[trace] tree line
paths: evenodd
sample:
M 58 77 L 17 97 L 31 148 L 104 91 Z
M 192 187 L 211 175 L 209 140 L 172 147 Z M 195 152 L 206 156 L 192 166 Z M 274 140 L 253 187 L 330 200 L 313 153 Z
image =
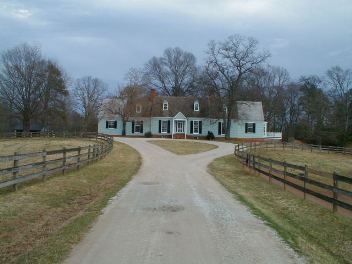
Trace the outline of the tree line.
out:
M 225 133 L 229 136 L 229 122 L 235 116 L 234 102 L 238 100 L 263 101 L 265 119 L 268 123 L 268 131 L 282 131 L 285 139 L 298 139 L 309 143 L 343 145 L 352 140 L 352 112 L 351 108 L 352 96 L 352 70 L 334 66 L 328 69 L 323 76 L 302 76 L 297 80 L 292 80 L 288 71 L 282 67 L 270 65 L 268 61 L 271 55 L 268 51 L 259 48 L 258 41 L 253 38 L 237 35 L 232 35 L 222 41 L 212 41 L 208 44 L 205 63 L 200 66 L 192 53 L 178 48 L 167 48 L 162 55 L 153 57 L 140 68 L 132 68 L 126 74 L 125 83 L 112 92 L 108 93 L 106 86 L 100 79 L 88 76 L 72 81 L 58 64 L 42 57 L 39 48 L 24 44 L 4 52 L 1 59 L 0 82 L 0 113 L 1 123 L 11 127 L 11 120 L 18 118 L 22 121 L 24 130 L 29 129 L 28 124 L 31 120 L 39 120 L 46 128 L 63 130 L 96 130 L 98 120 L 104 98 L 116 98 L 115 105 L 105 105 L 104 111 L 113 114 L 120 114 L 126 121 L 133 113 L 133 101 L 140 96 L 146 95 L 152 88 L 157 89 L 160 94 L 168 96 L 212 96 L 224 108 Z M 2 129 L 6 129 L 3 124 Z

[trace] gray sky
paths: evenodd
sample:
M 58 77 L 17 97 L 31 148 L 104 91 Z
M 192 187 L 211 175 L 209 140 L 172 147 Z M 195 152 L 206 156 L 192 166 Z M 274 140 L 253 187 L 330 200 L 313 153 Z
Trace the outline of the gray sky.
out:
M 23 42 L 40 45 L 45 56 L 57 60 L 73 78 L 91 75 L 101 78 L 112 88 L 118 82 L 122 82 L 125 74 L 130 67 L 142 67 L 147 60 L 154 56 L 160 56 L 165 48 L 177 46 L 195 54 L 200 64 L 204 61 L 207 44 L 210 40 L 222 40 L 232 34 L 240 34 L 254 37 L 259 40 L 261 46 L 272 53 L 269 63 L 287 68 L 294 80 L 301 75 L 322 74 L 331 66 L 339 65 L 345 68 L 352 68 L 352 0 L 172 0 L 101 0 L 97 1 L 87 0 L 28 0 L 24 1 L 12 0 L 0 0 L 0 52 Z

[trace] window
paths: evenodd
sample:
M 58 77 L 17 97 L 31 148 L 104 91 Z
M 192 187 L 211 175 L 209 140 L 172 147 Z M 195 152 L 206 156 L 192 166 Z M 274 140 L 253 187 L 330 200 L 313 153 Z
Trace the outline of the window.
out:
M 176 133 L 184 133 L 184 121 L 176 121 Z
M 193 134 L 199 134 L 199 121 L 193 121 Z
M 264 135 L 266 135 L 267 131 L 267 126 L 268 125 L 264 124 Z
M 137 133 L 143 133 L 143 121 L 135 121 L 134 132 Z
M 255 123 L 245 123 L 245 133 L 255 133 L 255 129 L 256 127 Z
M 194 103 L 194 111 L 199 111 L 199 102 L 197 101 L 195 102 Z
M 136 107 L 136 113 L 141 113 L 142 107 L 140 104 L 137 104 Z
M 161 121 L 161 133 L 168 133 L 168 123 L 170 122 L 166 121 Z
M 166 110 L 168 110 L 168 103 L 169 102 L 165 101 L 163 103 L 163 108 L 164 112 Z
M 225 135 L 225 127 L 223 121 L 222 121 L 218 123 L 218 135 Z
M 110 120 L 106 121 L 106 128 L 109 129 L 116 129 L 117 127 L 117 121 L 115 120 Z

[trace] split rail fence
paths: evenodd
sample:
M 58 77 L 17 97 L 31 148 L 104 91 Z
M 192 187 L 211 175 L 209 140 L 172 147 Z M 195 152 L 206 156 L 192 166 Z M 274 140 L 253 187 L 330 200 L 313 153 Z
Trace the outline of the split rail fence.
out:
M 333 212 L 336 212 L 338 207 L 339 207 L 352 211 L 352 177 L 348 177 L 340 175 L 335 172 L 331 173 L 321 171 L 310 168 L 306 165 L 302 166 L 302 165 L 293 164 L 283 161 L 279 161 L 254 154 L 250 151 L 256 148 L 279 148 L 278 145 L 285 149 L 295 148 L 299 146 L 301 150 L 303 146 L 291 144 L 293 145 L 277 143 L 268 144 L 248 143 L 235 146 L 235 155 L 243 164 L 268 177 L 269 181 L 275 180 L 283 184 L 285 190 L 287 185 L 303 193 L 305 199 L 307 194 L 320 199 L 332 205 Z M 333 150 L 332 148 L 320 147 L 313 150 L 324 151 L 332 151 L 347 154 L 352 154 L 346 149 L 342 150 L 342 149 Z M 310 150 L 310 147 L 304 146 L 305 148 Z
M 16 191 L 18 184 L 30 181 L 37 178 L 42 178 L 44 181 L 47 176 L 60 173 L 64 173 L 69 170 L 74 169 L 80 169 L 81 167 L 104 157 L 113 149 L 113 138 L 110 136 L 102 134 L 90 133 L 85 134 L 80 134 L 79 138 L 92 140 L 92 145 L 70 148 L 64 148 L 53 150 L 45 150 L 28 153 L 15 153 L 12 155 L 0 156 L 0 189 L 10 187 L 12 186 Z M 44 136 L 39 134 L 35 136 Z M 45 134 L 45 136 L 54 136 Z M 65 135 L 65 137 L 70 137 L 69 135 Z

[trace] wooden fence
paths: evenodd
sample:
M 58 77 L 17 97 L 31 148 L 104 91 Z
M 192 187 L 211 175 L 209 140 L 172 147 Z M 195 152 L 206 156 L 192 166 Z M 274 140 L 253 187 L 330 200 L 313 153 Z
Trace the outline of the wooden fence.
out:
M 36 152 L 26 153 L 15 153 L 12 155 L 0 156 L 0 189 L 13 186 L 14 189 L 17 189 L 18 184 L 29 181 L 33 179 L 40 178 L 44 180 L 47 176 L 59 173 L 64 173 L 71 169 L 78 169 L 85 165 L 102 158 L 108 154 L 113 149 L 113 140 L 111 136 L 100 134 L 85 133 L 87 134 L 80 134 L 81 138 L 86 138 L 92 140 L 92 145 L 82 147 L 66 148 L 51 150 L 44 150 Z
M 275 180 L 283 184 L 285 190 L 287 185 L 302 192 L 305 200 L 307 194 L 311 195 L 324 201 L 332 204 L 333 212 L 336 212 L 338 207 L 340 207 L 352 211 L 352 178 L 340 175 L 335 172 L 331 173 L 324 172 L 309 168 L 307 165 L 303 166 L 275 160 L 250 153 L 249 151 L 251 147 L 255 148 L 253 143 L 252 146 L 237 145 L 235 149 L 235 156 L 240 159 L 243 164 L 268 177 L 269 181 Z M 267 147 L 263 143 L 261 147 Z
M 268 148 L 288 150 L 298 150 L 314 152 L 341 153 L 341 154 L 352 155 L 352 148 L 348 148 L 336 146 L 332 146 L 316 145 L 312 144 L 294 143 L 285 142 L 277 141 L 268 141 L 264 142 L 256 142 L 242 143 L 239 145 L 242 149 L 247 148 L 253 149 L 260 148 Z

